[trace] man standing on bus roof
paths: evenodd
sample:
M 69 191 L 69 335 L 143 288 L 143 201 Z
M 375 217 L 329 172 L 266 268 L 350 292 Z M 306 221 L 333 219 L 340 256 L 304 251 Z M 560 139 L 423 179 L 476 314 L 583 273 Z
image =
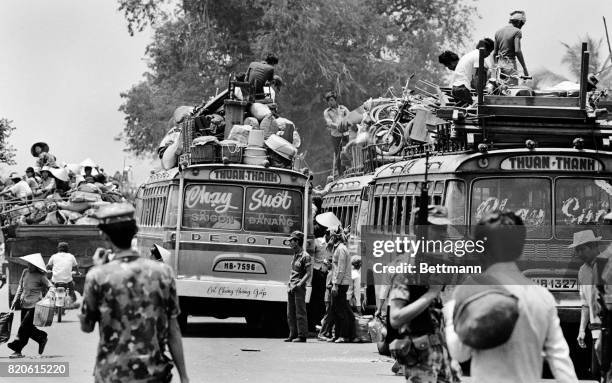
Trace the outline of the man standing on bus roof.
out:
M 306 342 L 308 335 L 308 327 L 306 303 L 306 285 L 310 279 L 312 271 L 312 263 L 310 255 L 303 249 L 304 234 L 300 231 L 293 231 L 289 238 L 289 244 L 294 253 L 293 259 L 291 265 L 291 271 L 288 286 L 287 318 L 290 333 L 285 342 Z
M 168 265 L 143 257 L 131 248 L 132 240 L 138 230 L 134 217 L 134 208 L 129 203 L 117 203 L 101 207 L 95 215 L 101 222 L 98 227 L 109 242 L 115 254 L 112 261 L 93 267 L 87 275 L 84 289 L 82 311 L 80 316 L 81 328 L 84 332 L 92 332 L 97 321 L 100 337 L 94 372 L 95 382 L 171 382 L 173 363 L 177 367 L 181 383 L 188 383 L 183 354 L 181 335 L 177 319 L 179 312 L 179 303 L 172 270 Z M 167 347 L 173 360 L 166 355 Z
M 522 52 L 521 45 L 522 32 L 521 29 L 526 22 L 526 15 L 524 11 L 517 10 L 510 14 L 509 24 L 505 26 L 496 32 L 495 37 L 494 59 L 495 63 L 499 65 L 503 74 L 510 75 L 518 75 L 516 61 L 517 58 L 523 69 L 524 76 L 529 76 Z M 509 83 L 516 85 L 518 81 L 512 78 Z
M 601 321 L 599 317 L 599 308 L 597 302 L 597 292 L 595 288 L 594 269 L 596 257 L 600 254 L 599 243 L 602 237 L 595 237 L 593 230 L 585 230 L 574 233 L 573 238 L 573 243 L 568 246 L 583 263 L 579 270 L 578 275 L 579 294 L 582 306 L 578 337 L 577 336 L 578 345 L 582 348 L 586 348 L 585 338 L 586 334 L 587 324 L 591 332 L 593 342 L 592 353 L 592 360 L 591 373 L 595 376 L 599 375 L 599 367 L 595 353 L 597 343 L 600 337 L 601 331 Z
M 337 177 L 341 175 L 343 170 L 340 155 L 344 146 L 348 143 L 348 135 L 349 137 L 348 126 L 346 119 L 349 114 L 349 110 L 343 105 L 339 105 L 337 99 L 337 94 L 333 91 L 329 91 L 324 96 L 328 106 L 323 113 L 326 125 L 329 130 L 332 137 L 332 141 L 334 148 L 334 156 L 337 174 Z

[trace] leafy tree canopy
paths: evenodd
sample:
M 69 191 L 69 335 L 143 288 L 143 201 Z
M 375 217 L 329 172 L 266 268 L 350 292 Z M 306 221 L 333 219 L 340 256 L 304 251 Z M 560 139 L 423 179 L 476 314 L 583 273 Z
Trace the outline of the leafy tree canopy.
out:
M 126 115 L 126 126 L 120 138 L 125 141 L 129 150 L 137 154 L 145 154 L 153 151 L 170 125 L 168 120 L 177 105 L 198 105 L 205 99 L 226 88 L 229 74 L 244 72 L 251 61 L 262 59 L 267 52 L 274 52 L 280 59 L 275 71 L 283 78 L 284 86 L 278 98 L 280 114 L 295 122 L 308 152 L 307 160 L 317 172 L 331 168 L 332 150 L 323 121 L 322 114 L 325 107 L 321 94 L 332 89 L 339 93 L 341 102 L 351 109 L 357 107 L 366 99 L 384 94 L 390 86 L 401 87 L 412 72 L 416 77 L 437 82 L 445 69 L 437 63 L 437 56 L 442 50 L 459 46 L 466 42 L 475 8 L 461 0 L 383 0 L 374 2 L 363 0 L 227 0 L 221 1 L 185 0 L 174 6 L 164 1 L 144 0 L 119 0 L 119 9 L 124 12 L 130 33 L 151 25 L 155 29 L 154 37 L 146 52 L 150 67 L 144 81 L 121 94 L 125 102 L 120 108 Z
M 5 118 L 0 118 L 0 162 L 9 165 L 15 165 L 16 163 L 14 159 L 16 153 L 16 149 L 11 145 L 8 142 L 9 137 L 15 129 L 12 125 L 13 121 L 9 120 Z

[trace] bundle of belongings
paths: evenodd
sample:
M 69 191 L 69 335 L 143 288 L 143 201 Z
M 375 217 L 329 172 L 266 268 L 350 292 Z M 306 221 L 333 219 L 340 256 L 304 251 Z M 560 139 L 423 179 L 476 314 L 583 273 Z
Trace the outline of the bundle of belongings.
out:
M 38 158 L 37 165 L 43 164 L 42 168 L 29 166 L 24 177 L 14 171 L 8 177 L 10 181 L 0 193 L 5 198 L 0 216 L 3 226 L 11 225 L 38 224 L 56 225 L 61 224 L 96 225 L 98 220 L 92 216 L 98 207 L 115 202 L 121 202 L 126 200 L 119 190 L 119 183 L 115 181 L 108 182 L 105 173 L 91 159 L 87 159 L 80 164 L 67 164 L 62 167 L 57 167 L 54 156 L 48 154 L 48 146 L 44 143 L 35 143 L 44 150 L 39 151 L 32 147 L 32 154 Z M 40 162 L 41 158 L 47 162 Z
M 189 150 L 191 164 L 218 162 L 292 168 L 294 158 L 301 143 L 301 139 L 293 122 L 285 118 L 276 116 L 269 106 L 261 103 L 239 104 L 243 105 L 230 110 L 234 105 L 226 105 L 213 113 L 208 113 L 206 108 L 177 107 L 172 120 L 175 126 L 169 130 L 158 147 L 158 154 L 161 160 L 163 169 L 170 169 L 178 165 L 178 157 Z M 228 118 L 235 122 L 239 120 L 240 124 L 233 124 L 228 132 L 226 128 Z

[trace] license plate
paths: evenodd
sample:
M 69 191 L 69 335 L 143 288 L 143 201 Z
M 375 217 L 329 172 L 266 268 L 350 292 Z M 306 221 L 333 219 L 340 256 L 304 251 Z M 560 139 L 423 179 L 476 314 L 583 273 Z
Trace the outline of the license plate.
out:
M 220 261 L 214 266 L 213 271 L 224 272 L 247 273 L 265 274 L 266 273 L 263 265 L 257 262 L 243 261 Z
M 547 288 L 548 290 L 553 291 L 578 291 L 578 286 L 576 278 L 562 278 L 548 277 L 544 278 L 540 277 L 541 278 L 531 278 L 535 283 Z

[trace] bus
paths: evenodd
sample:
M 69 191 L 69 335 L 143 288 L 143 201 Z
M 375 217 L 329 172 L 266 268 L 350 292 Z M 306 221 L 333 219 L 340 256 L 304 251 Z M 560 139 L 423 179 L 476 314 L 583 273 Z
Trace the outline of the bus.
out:
M 147 254 L 154 244 L 170 251 L 166 261 L 174 269 L 181 312 L 179 322 L 184 329 L 188 316 L 212 316 L 218 318 L 245 317 L 248 325 L 263 326 L 273 331 L 286 327 L 287 280 L 289 276 L 292 252 L 286 239 L 293 230 L 302 230 L 308 238 L 309 215 L 311 210 L 309 193 L 310 175 L 290 169 L 238 164 L 206 163 L 159 171 L 152 175 L 139 189 L 136 200 L 136 215 L 139 227 L 137 246 L 141 254 Z

